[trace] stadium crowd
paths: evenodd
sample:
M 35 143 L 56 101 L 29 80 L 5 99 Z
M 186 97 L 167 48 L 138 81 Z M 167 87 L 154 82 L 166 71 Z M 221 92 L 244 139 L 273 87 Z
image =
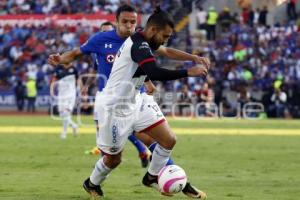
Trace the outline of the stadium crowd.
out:
M 259 17 L 249 11 L 247 15 L 245 10 L 239 15 L 232 15 L 226 7 L 221 13 L 217 13 L 219 18 L 216 22 L 217 33 L 212 39 L 211 36 L 205 37 L 211 30 L 208 25 L 208 18 L 204 21 L 199 21 L 199 27 L 200 35 L 188 35 L 187 41 L 192 40 L 193 52 L 200 55 L 209 56 L 213 66 L 207 79 L 208 85 L 203 79 L 193 78 L 172 82 L 158 83 L 157 87 L 162 91 L 177 93 L 177 102 L 184 103 L 193 103 L 206 102 L 204 108 L 198 108 L 199 115 L 212 116 L 212 103 L 218 105 L 222 103 L 225 116 L 236 116 L 238 104 L 242 106 L 249 102 L 262 102 L 269 117 L 300 117 L 300 33 L 299 28 L 296 24 L 296 18 L 288 23 L 269 26 L 259 21 Z M 32 26 L 20 27 L 0 27 L 0 90 L 8 90 L 13 88 L 19 80 L 25 82 L 30 78 L 35 78 L 38 90 L 48 90 L 51 77 L 52 67 L 46 63 L 46 59 L 49 54 L 62 50 L 70 49 L 84 43 L 89 36 L 97 30 L 90 28 L 79 26 L 66 29 L 62 27 L 36 27 Z M 118 6 L 121 1 L 112 1 L 90 0 L 88 5 L 85 1 L 74 1 L 70 0 L 52 1 L 38 0 L 40 1 L 5 0 L 0 3 L 0 14 L 31 13 L 63 13 L 96 12 L 103 9 L 108 10 L 107 6 L 112 6 L 111 12 L 114 12 L 114 5 Z M 80 73 L 87 73 L 93 66 L 90 58 L 84 57 L 74 64 Z M 139 10 L 144 14 L 152 11 L 151 1 L 145 0 Z M 194 64 L 187 62 L 177 67 L 188 67 Z M 166 8 L 171 8 L 169 1 L 163 1 Z M 179 109 L 180 114 L 184 114 L 184 105 Z M 205 15 L 215 11 L 211 7 Z M 139 1 L 130 1 L 138 6 Z M 82 3 L 89 7 L 78 6 Z
M 205 109 L 199 109 L 199 114 L 208 116 L 213 115 L 212 108 L 212 102 L 218 106 L 222 105 L 225 111 L 224 116 L 235 116 L 242 111 L 237 109 L 240 105 L 242 107 L 249 102 L 259 102 L 263 104 L 266 112 L 269 117 L 300 117 L 300 59 L 300 28 L 297 24 L 297 15 L 291 14 L 287 11 L 288 22 L 281 24 L 278 23 L 271 26 L 267 25 L 266 19 L 268 11 L 265 6 L 262 10 L 255 11 L 248 9 L 243 9 L 240 15 L 235 14 L 231 14 L 229 8 L 226 8 L 218 14 L 212 6 L 207 13 L 200 7 L 197 14 L 199 34 L 189 35 L 187 39 L 194 38 L 192 42 L 194 53 L 210 57 L 213 63 L 213 67 L 210 72 L 210 77 L 207 78 L 209 86 L 200 79 L 189 78 L 188 80 L 184 80 L 180 83 L 176 82 L 168 89 L 179 92 L 179 102 L 206 102 Z M 217 36 L 212 31 L 212 25 L 219 29 Z M 215 13 L 215 20 L 210 21 L 211 13 Z M 184 65 L 191 65 L 187 63 Z
M 244 24 L 233 24 L 227 32 L 220 33 L 216 40 L 203 42 L 200 46 L 196 45 L 194 51 L 200 55 L 210 56 L 213 66 L 207 79 L 211 90 L 208 90 L 206 85 L 203 90 L 201 88 L 204 84 L 203 80 L 190 78 L 181 82 L 190 89 L 186 91 L 194 91 L 194 97 L 191 92 L 185 101 L 190 102 L 196 95 L 196 101 L 205 101 L 214 102 L 218 105 L 222 102 L 226 105 L 232 114 L 226 114 L 231 116 L 236 112 L 236 108 L 239 102 L 242 105 L 248 102 L 262 102 L 268 112 L 269 116 L 278 117 L 299 116 L 300 82 L 300 33 L 297 27 L 293 25 L 268 27 L 264 26 L 258 26 L 254 28 Z M 181 91 L 183 87 L 175 81 L 171 89 L 177 91 Z M 284 93 L 284 100 L 277 100 L 273 95 Z M 203 100 L 203 94 L 207 95 L 210 94 L 210 98 Z M 276 111 L 277 108 L 280 107 L 280 111 Z M 184 65 L 191 65 L 189 62 Z M 229 91 L 236 91 L 233 94 Z
M 137 8 L 138 12 L 143 13 L 151 13 L 154 3 L 160 3 L 161 7 L 166 10 L 170 9 L 173 4 L 171 0 L 161 0 L 157 1 L 145 0 L 87 0 L 25 0 L 2 0 L 0 3 L 0 14 L 63 14 L 86 13 L 95 13 L 105 11 L 112 13 L 116 11 L 120 4 L 125 3 L 129 3 Z

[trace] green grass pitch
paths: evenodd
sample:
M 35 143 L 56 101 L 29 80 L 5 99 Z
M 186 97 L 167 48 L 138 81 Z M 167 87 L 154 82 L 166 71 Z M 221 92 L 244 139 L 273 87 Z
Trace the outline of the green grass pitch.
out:
M 298 200 L 300 196 L 300 121 L 268 120 L 255 121 L 251 120 L 170 120 L 171 127 L 180 131 L 186 129 L 185 134 L 178 134 L 178 141 L 173 152 L 173 158 L 176 163 L 184 168 L 191 182 L 207 193 L 209 200 Z M 97 159 L 97 156 L 83 154 L 85 150 L 91 149 L 95 144 L 95 134 L 83 134 L 76 138 L 69 134 L 67 139 L 63 141 L 59 138 L 59 134 L 44 134 L 38 132 L 34 134 L 22 133 L 5 132 L 5 127 L 41 127 L 45 129 L 52 127 L 60 127 L 60 122 L 52 120 L 47 116 L 0 116 L 0 200 L 86 200 L 91 199 L 82 188 L 82 181 L 90 174 Z M 158 192 L 142 186 L 141 179 L 147 169 L 141 168 L 137 153 L 131 144 L 127 143 L 123 156 L 123 162 L 109 177 L 103 187 L 105 195 L 105 200 L 141 200 L 170 199 L 177 200 L 188 199 L 182 193 L 170 198 L 161 196 Z M 82 120 L 92 125 L 92 117 L 86 117 Z M 218 130 L 218 134 L 210 134 L 208 130 Z M 254 134 L 259 130 L 263 130 L 268 134 Z M 240 134 L 226 134 L 232 130 Z M 187 134 L 192 130 L 198 134 Z M 253 134 L 242 134 L 245 130 Z M 281 134 L 273 135 L 274 130 Z

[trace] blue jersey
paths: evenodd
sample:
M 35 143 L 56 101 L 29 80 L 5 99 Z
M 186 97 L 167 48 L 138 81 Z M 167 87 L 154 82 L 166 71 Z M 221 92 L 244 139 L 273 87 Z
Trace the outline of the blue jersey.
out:
M 108 78 L 111 72 L 111 69 L 117 52 L 125 40 L 125 39 L 120 38 L 117 34 L 115 30 L 111 31 L 105 32 L 99 32 L 89 38 L 87 42 L 83 44 L 80 48 L 81 52 L 85 54 L 94 54 L 97 68 L 97 74 L 99 75 L 98 80 L 98 89 L 100 92 L 104 88 Z
M 99 32 L 90 37 L 87 42 L 83 44 L 80 48 L 80 49 L 83 54 L 92 54 L 92 55 L 95 60 L 97 70 L 98 78 L 98 91 L 102 91 L 105 86 L 111 72 L 111 71 L 115 57 L 119 49 L 122 45 L 126 39 L 121 38 L 117 35 L 116 30 L 111 30 L 113 31 L 103 32 Z M 142 87 L 141 92 L 144 92 L 144 87 Z

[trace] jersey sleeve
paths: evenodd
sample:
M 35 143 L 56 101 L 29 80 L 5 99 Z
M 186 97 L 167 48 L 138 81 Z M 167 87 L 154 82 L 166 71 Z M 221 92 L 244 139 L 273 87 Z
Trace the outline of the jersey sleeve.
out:
M 147 42 L 146 42 L 139 43 L 134 43 L 132 47 L 131 52 L 132 60 L 138 64 L 150 80 L 154 81 L 155 80 L 165 81 L 169 80 L 173 80 L 183 78 L 188 76 L 187 72 L 188 71 L 184 69 L 182 70 L 170 70 L 159 67 L 156 64 L 155 59 L 149 46 Z
M 146 42 L 143 42 L 139 43 L 134 43 L 131 50 L 132 60 L 137 63 L 138 63 L 139 66 L 142 66 L 144 63 L 151 62 L 155 61 L 155 59 L 152 52 L 150 47 L 148 43 Z
M 89 54 L 98 52 L 101 47 L 103 43 L 103 34 L 101 33 L 97 33 L 95 34 L 88 39 L 84 44 L 80 46 L 80 49 L 83 54 Z

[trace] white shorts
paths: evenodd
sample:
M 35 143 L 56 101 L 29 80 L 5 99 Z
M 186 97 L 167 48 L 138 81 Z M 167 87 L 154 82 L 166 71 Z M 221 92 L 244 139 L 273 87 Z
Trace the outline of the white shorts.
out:
M 97 109 L 100 105 L 98 104 L 102 101 L 100 100 L 99 100 L 101 93 L 102 92 L 98 91 L 95 96 L 94 107 L 93 116 L 94 120 L 98 120 L 98 114 L 99 116 L 101 112 L 101 110 Z M 100 113 L 98 113 L 99 111 Z
M 154 100 L 153 97 L 143 93 L 142 96 L 142 101 L 138 104 L 137 108 L 133 114 L 128 116 L 122 117 L 118 116 L 112 111 L 107 110 L 100 106 L 95 107 L 96 111 L 95 118 L 98 122 L 99 127 L 96 138 L 97 138 L 97 146 L 105 153 L 112 155 L 117 154 L 122 151 L 129 137 L 133 131 L 140 132 L 149 130 L 165 121 L 165 118 L 158 105 Z
M 76 98 L 59 98 L 58 101 L 58 110 L 60 114 L 67 112 L 73 113 L 72 112 L 75 104 Z

